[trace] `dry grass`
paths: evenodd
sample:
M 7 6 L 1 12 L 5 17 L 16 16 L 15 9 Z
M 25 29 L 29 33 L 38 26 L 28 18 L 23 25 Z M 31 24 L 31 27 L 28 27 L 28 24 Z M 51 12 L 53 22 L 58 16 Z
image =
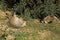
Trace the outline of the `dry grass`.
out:
M 5 19 L 5 16 L 1 15 L 0 18 L 0 40 L 15 40 L 15 39 L 18 40 L 60 40 L 60 21 L 51 23 L 52 24 L 47 24 L 35 22 L 34 20 L 27 21 L 27 25 L 25 27 L 17 28 L 12 27 L 8 26 L 8 22 L 7 24 L 8 21 L 6 17 Z M 3 13 L 1 12 L 0 12 L 1 14 Z M 5 15 L 5 14 L 4 13 L 4 15 Z M 2 17 L 2 18 L 1 19 L 1 17 Z M 11 39 L 9 39 L 9 38 L 10 38 Z

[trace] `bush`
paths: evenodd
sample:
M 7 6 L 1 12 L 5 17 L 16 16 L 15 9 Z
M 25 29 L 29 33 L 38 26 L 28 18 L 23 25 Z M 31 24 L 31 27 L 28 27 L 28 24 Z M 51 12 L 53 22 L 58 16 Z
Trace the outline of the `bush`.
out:
M 0 9 L 6 9 L 10 10 L 10 9 L 14 11 L 16 11 L 18 15 L 23 16 L 26 18 L 26 17 L 31 18 L 38 18 L 43 19 L 45 16 L 50 15 L 55 16 L 53 15 L 58 16 L 56 15 L 60 16 L 60 12 L 59 9 L 60 11 L 59 6 L 57 6 L 56 0 L 12 0 L 14 1 L 10 0 L 5 0 L 7 1 L 1 0 L 0 3 L 0 7 L 1 5 Z M 3 3 L 3 4 L 2 5 L 2 3 Z M 12 9 L 12 8 L 13 8 L 14 9 Z

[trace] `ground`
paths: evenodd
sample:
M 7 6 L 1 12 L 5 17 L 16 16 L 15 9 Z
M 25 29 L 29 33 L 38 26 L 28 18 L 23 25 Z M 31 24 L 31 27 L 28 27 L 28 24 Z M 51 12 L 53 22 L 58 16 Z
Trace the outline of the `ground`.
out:
M 24 27 L 16 28 L 8 26 L 8 19 L 4 16 L 6 16 L 5 13 L 6 12 L 0 11 L 0 40 L 60 40 L 60 21 L 57 21 L 49 24 L 41 23 L 40 23 L 33 19 L 28 21 L 27 20 L 27 25 Z

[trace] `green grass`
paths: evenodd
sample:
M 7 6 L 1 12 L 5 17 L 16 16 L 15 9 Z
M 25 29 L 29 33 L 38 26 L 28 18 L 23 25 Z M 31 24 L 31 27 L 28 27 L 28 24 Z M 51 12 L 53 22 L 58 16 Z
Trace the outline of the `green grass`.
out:
M 59 23 L 55 23 L 47 24 L 37 24 L 32 22 L 34 21 L 29 21 L 27 26 L 24 28 L 28 28 L 27 29 L 31 28 L 31 30 L 29 31 L 25 31 L 27 32 L 22 33 L 22 35 L 17 37 L 17 40 L 60 40 L 60 28 L 58 27 L 60 27 Z M 47 35 L 44 37 L 42 34 L 44 33 L 45 36 L 45 32 L 44 32 L 45 30 Z M 38 32 L 39 32 L 43 33 L 39 35 Z M 56 25 L 57 25 L 57 26 L 56 27 Z M 34 29 L 34 30 L 33 31 L 33 29 Z M 30 32 L 31 31 L 33 32 Z M 49 31 L 50 31 L 50 32 L 49 33 Z M 38 36 L 39 36 L 39 37 L 38 38 Z
M 60 22 L 54 22 L 50 24 L 40 23 L 34 22 L 34 20 L 29 20 L 31 21 L 27 21 L 27 25 L 25 27 L 21 28 L 17 28 L 7 27 L 10 28 L 9 31 L 7 31 L 7 28 L 5 31 L 6 36 L 7 35 L 12 35 L 16 37 L 16 40 L 60 40 Z M 0 40 L 6 40 L 4 39 L 5 35 L 2 39 L 0 36 Z M 14 30 L 15 31 L 12 30 L 13 28 Z M 7 32 L 8 32 L 10 33 L 8 34 Z M 16 29 L 17 29 L 17 30 L 16 31 Z M 0 33 L 0 35 L 1 35 L 1 34 Z

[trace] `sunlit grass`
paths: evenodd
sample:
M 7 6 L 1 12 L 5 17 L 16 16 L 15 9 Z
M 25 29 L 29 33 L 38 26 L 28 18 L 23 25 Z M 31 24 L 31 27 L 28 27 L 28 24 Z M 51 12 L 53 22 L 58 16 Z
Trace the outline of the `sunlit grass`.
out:
M 6 35 L 10 35 L 17 37 L 16 38 L 16 40 L 60 40 L 60 22 L 54 22 L 49 24 L 41 23 L 34 22 L 34 20 L 29 20 L 28 22 L 27 20 L 27 25 L 25 27 L 19 28 L 14 28 L 7 26 L 9 27 L 5 30 L 4 31 L 5 35 L 6 34 L 5 36 L 3 33 L 3 37 L 0 37 L 0 40 L 7 40 L 4 38 L 8 36 Z M 5 19 L 4 18 L 4 20 L 5 20 Z M 4 23 L 3 22 L 3 24 L 4 24 Z M 1 34 L 0 33 L 0 35 L 1 35 Z

